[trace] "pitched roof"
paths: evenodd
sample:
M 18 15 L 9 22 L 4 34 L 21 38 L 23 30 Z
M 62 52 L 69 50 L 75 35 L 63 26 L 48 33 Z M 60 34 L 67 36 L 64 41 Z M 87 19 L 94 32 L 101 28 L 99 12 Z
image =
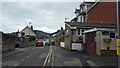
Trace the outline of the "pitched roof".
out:
M 95 5 L 101 2 L 107 2 L 103 0 L 96 0 L 96 1 L 92 6 L 91 8 L 86 11 L 86 13 L 90 11 Z M 109 0 L 111 1 L 108 0 L 108 2 L 116 2 L 116 0 Z
M 85 13 L 89 12 L 97 3 L 99 3 L 100 0 L 96 0 L 96 2 L 94 2 L 92 6 L 90 6 L 92 7 L 88 9 Z
M 27 25 L 21 32 L 25 30 L 27 28 L 32 29 L 30 28 L 29 28 Z
M 26 26 L 21 32 L 22 32 L 26 29 L 28 28 L 35 34 L 34 32 L 30 27 Z

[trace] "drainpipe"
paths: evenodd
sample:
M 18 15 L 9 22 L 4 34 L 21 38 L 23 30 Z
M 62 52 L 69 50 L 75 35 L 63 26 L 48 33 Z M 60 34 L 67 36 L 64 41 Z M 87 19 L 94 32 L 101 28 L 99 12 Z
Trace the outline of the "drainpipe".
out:
M 118 35 L 118 39 L 120 39 L 120 10 L 119 12 L 120 8 L 119 9 L 120 5 L 120 0 L 117 0 L 117 27 Z M 120 55 L 118 55 L 118 68 L 120 68 Z

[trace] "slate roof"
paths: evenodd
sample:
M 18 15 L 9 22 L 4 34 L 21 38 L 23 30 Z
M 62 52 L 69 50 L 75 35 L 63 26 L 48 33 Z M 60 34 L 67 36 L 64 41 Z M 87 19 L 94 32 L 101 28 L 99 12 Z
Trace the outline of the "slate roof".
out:
M 67 24 L 71 27 L 82 28 L 110 28 L 117 29 L 117 25 L 115 24 L 106 24 L 94 23 L 87 23 L 75 22 L 64 22 Z

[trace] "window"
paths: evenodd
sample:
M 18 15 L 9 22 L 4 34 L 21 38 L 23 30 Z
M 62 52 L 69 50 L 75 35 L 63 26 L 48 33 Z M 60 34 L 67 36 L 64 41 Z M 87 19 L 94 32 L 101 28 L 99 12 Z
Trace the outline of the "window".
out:
M 84 22 L 84 17 L 82 16 L 81 22 Z
M 82 16 L 80 21 L 81 23 L 82 21 Z
M 115 38 L 115 33 L 110 33 L 110 38 Z
M 87 5 L 87 10 L 91 8 L 92 5 L 88 4 L 90 5 Z
M 77 34 L 78 35 L 80 35 L 80 29 L 78 29 Z
M 109 35 L 109 32 L 105 31 L 101 33 L 103 34 L 101 35 Z

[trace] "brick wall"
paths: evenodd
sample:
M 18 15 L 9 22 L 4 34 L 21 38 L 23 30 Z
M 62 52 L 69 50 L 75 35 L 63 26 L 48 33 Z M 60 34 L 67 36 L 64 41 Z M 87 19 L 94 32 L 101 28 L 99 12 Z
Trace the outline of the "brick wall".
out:
M 90 33 L 86 33 L 85 36 L 86 36 L 85 39 L 86 37 L 85 42 L 85 52 L 92 54 L 96 54 L 96 41 L 95 43 L 96 32 L 92 32 Z
M 117 18 L 116 14 L 117 16 L 116 6 L 116 2 L 101 2 L 97 3 L 89 12 L 88 10 L 87 17 L 87 22 L 94 23 L 99 23 L 112 24 L 117 24 Z

